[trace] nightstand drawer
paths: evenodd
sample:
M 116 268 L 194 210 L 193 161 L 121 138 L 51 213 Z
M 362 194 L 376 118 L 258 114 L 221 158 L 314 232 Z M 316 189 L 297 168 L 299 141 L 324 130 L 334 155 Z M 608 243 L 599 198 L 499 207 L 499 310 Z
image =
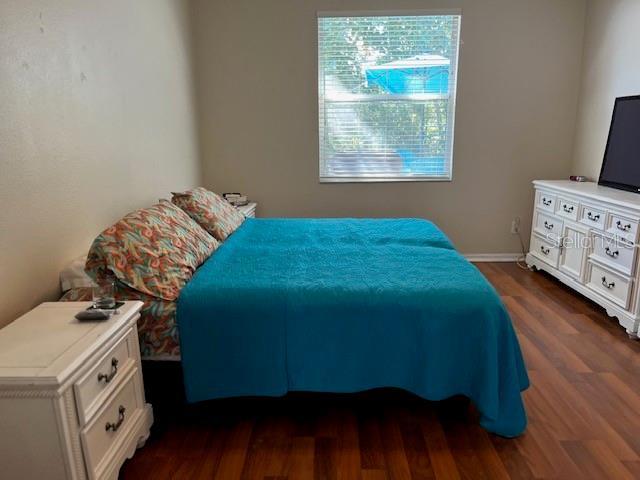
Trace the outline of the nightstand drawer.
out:
M 120 382 L 120 385 L 111 399 L 99 412 L 94 420 L 82 431 L 81 436 L 87 470 L 91 478 L 100 478 L 105 467 L 109 463 L 110 453 L 125 441 L 127 434 L 131 433 L 131 429 L 144 411 L 139 374 L 137 368 L 128 372 L 125 380 Z
M 125 335 L 97 362 L 95 366 L 74 385 L 74 389 L 78 410 L 79 418 L 82 425 L 86 424 L 101 406 L 118 383 L 122 375 L 135 360 L 135 352 L 138 347 L 136 343 L 136 336 L 130 328 Z

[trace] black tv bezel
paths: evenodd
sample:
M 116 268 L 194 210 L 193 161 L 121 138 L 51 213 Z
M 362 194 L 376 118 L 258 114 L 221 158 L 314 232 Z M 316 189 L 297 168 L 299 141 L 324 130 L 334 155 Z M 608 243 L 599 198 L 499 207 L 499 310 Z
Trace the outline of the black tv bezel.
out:
M 618 105 L 624 101 L 640 101 L 640 95 L 635 95 L 633 96 L 617 97 L 615 100 L 611 123 L 608 136 L 603 160 L 598 183 L 600 185 L 636 193 L 640 193 L 640 185 L 636 185 L 626 184 L 604 180 L 602 178 L 607 160 L 607 157 L 609 152 L 612 133 Z

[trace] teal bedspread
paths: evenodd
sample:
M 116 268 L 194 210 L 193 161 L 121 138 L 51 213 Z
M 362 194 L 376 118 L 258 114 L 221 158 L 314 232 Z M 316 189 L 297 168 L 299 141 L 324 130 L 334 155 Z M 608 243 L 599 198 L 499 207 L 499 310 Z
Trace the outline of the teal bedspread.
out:
M 380 387 L 398 387 L 433 401 L 461 394 L 473 400 L 481 415 L 480 424 L 489 431 L 509 437 L 521 434 L 527 425 L 520 392 L 528 387 L 528 378 L 510 318 L 496 292 L 476 268 L 457 253 L 445 235 L 430 222 L 416 219 L 248 219 L 198 270 L 180 294 L 177 312 L 185 386 L 189 402 L 232 396 L 280 396 L 289 391 L 354 392 Z

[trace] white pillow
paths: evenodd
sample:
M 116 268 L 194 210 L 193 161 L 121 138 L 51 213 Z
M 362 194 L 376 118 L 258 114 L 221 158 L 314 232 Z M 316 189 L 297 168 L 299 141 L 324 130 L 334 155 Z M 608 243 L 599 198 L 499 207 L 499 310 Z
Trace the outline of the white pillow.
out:
M 63 293 L 73 288 L 91 287 L 93 286 L 93 282 L 89 276 L 84 271 L 87 255 L 85 254 L 75 259 L 66 267 L 60 272 L 60 281 L 61 289 Z

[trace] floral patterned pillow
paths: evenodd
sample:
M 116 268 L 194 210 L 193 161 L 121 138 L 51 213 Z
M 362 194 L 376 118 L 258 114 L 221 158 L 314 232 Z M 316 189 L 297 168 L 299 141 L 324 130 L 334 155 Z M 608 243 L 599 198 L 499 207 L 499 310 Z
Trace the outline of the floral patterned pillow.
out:
M 203 228 L 217 239 L 223 241 L 239 227 L 246 218 L 243 214 L 224 199 L 216 194 L 201 187 L 199 187 L 183 193 L 173 193 L 172 202 L 186 212 Z
M 104 231 L 94 241 L 89 251 L 85 270 L 95 281 L 112 274 L 122 283 L 142 293 L 167 300 L 176 300 L 183 286 L 191 279 L 194 272 L 211 254 L 220 244 L 179 208 L 166 200 L 162 200 L 159 204 L 132 212 Z

